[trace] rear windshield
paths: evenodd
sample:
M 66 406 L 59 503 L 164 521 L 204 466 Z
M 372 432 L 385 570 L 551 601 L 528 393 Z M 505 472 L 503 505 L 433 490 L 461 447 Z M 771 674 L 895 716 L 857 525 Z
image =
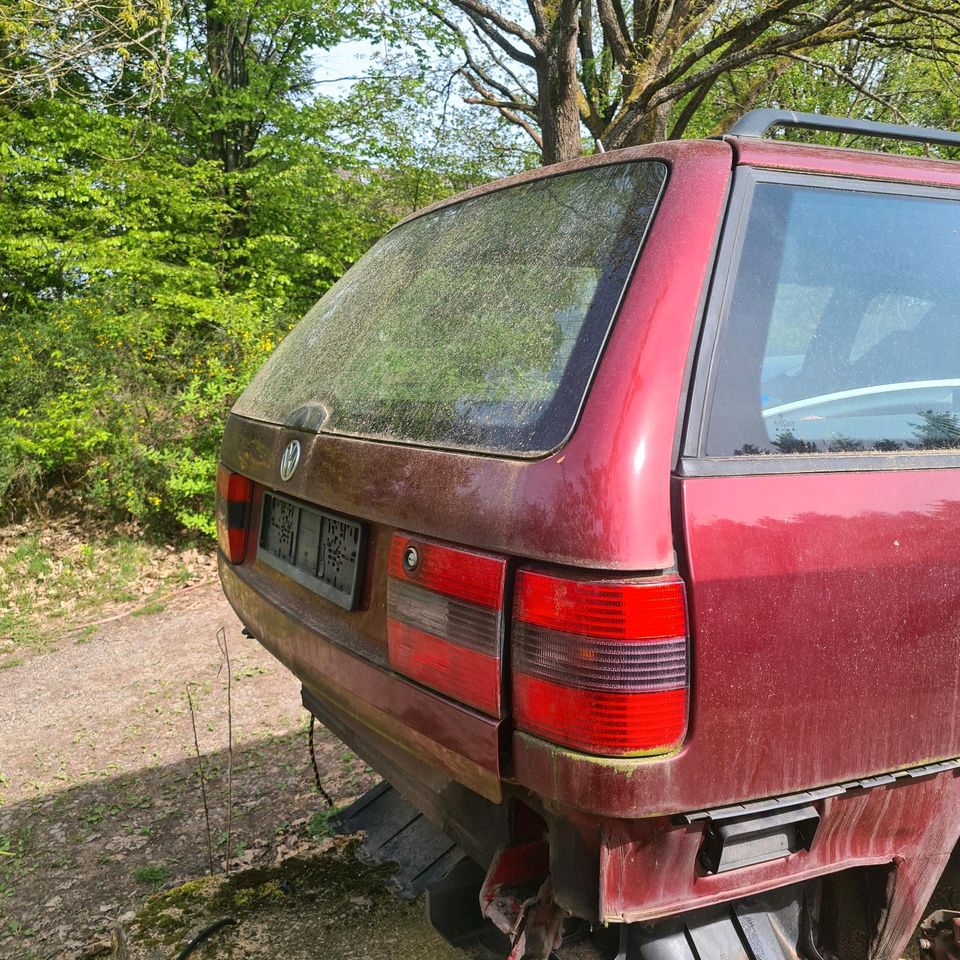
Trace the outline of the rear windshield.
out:
M 571 430 L 667 174 L 661 162 L 641 161 L 592 168 L 512 186 L 430 212 L 389 232 L 324 296 L 272 355 L 234 407 L 236 414 L 305 429 L 424 445 L 524 455 L 542 454 L 559 446 Z

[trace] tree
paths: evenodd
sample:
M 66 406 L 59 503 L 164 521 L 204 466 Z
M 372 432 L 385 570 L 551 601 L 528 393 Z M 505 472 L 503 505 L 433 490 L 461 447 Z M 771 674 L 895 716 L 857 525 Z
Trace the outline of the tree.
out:
M 166 0 L 0 0 L 0 105 L 66 93 L 73 97 L 102 101 L 124 102 L 134 91 L 128 80 L 136 76 L 136 95 L 158 96 L 162 93 L 169 63 L 172 5 Z
M 754 79 L 739 92 L 741 110 L 760 102 L 778 76 L 799 64 L 830 64 L 819 52 L 853 41 L 881 56 L 907 49 L 926 60 L 952 66 L 959 18 L 953 6 L 939 0 L 773 0 L 636 0 L 628 5 L 622 0 L 526 0 L 526 12 L 493 0 L 449 0 L 449 7 L 423 0 L 428 12 L 448 29 L 464 58 L 458 71 L 472 90 L 466 101 L 492 107 L 535 139 L 545 164 L 569 159 L 582 153 L 581 123 L 595 143 L 609 149 L 682 136 L 721 80 L 746 73 Z M 834 69 L 833 81 L 867 90 L 850 71 Z
M 415 70 L 404 76 L 373 75 L 350 96 L 334 101 L 316 93 L 314 65 L 326 46 L 380 27 L 333 0 L 184 0 L 149 38 L 146 21 L 138 21 L 142 45 L 131 44 L 125 4 L 94 6 L 100 0 L 59 0 L 63 19 L 47 30 L 45 0 L 22 0 L 33 19 L 13 31 L 14 0 L 0 0 L 0 65 L 0 514 L 6 519 L 23 511 L 45 488 L 58 487 L 57 503 L 115 519 L 134 519 L 157 529 L 211 532 L 211 497 L 225 414 L 248 380 L 308 307 L 392 224 L 420 206 L 511 169 L 515 157 L 501 153 L 500 119 L 465 110 L 443 117 Z

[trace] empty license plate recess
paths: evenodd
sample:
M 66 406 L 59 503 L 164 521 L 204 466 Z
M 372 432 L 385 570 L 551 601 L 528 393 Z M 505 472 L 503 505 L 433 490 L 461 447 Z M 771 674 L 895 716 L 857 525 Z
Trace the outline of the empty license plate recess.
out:
M 347 518 L 298 503 L 272 493 L 265 493 L 264 497 L 259 542 L 259 558 L 298 582 L 347 610 L 353 610 L 357 603 L 365 537 L 363 525 Z

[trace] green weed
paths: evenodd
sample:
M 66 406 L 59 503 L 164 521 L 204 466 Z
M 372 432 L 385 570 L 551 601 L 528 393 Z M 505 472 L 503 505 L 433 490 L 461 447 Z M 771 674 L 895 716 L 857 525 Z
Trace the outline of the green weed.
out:
M 144 867 L 138 868 L 134 872 L 134 877 L 138 883 L 149 887 L 155 891 L 160 889 L 172 876 L 172 871 L 168 868 L 162 865 L 152 865 Z
M 155 601 L 133 611 L 131 616 L 138 617 L 143 617 L 158 614 L 162 612 L 166 609 L 166 603 Z
M 307 825 L 307 830 L 312 839 L 319 840 L 332 835 L 331 821 L 340 813 L 340 808 L 335 807 L 326 809 L 318 810 L 311 818 Z
M 239 681 L 259 675 L 263 675 L 268 672 L 265 668 L 257 666 L 255 667 L 248 667 L 238 671 L 234 675 L 234 680 Z

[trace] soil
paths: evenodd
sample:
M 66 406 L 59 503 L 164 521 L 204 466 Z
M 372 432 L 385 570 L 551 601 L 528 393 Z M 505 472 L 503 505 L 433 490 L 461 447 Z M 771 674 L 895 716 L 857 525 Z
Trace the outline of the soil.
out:
M 295 679 L 254 641 L 242 636 L 238 622 L 215 582 L 176 593 L 159 612 L 122 616 L 57 644 L 0 675 L 0 957 L 12 960 L 109 956 L 168 958 L 223 911 L 238 922 L 214 933 L 193 957 L 380 958 L 443 960 L 456 957 L 427 927 L 421 905 L 398 902 L 385 893 L 383 872 L 359 866 L 343 841 L 325 837 L 328 812 L 315 787 L 307 739 L 308 724 Z M 374 785 L 375 774 L 319 724 L 314 747 L 324 786 L 339 807 Z M 228 846 L 227 676 L 232 677 L 232 816 Z M 204 774 L 202 790 L 187 692 L 190 688 Z M 229 674 L 217 639 L 220 631 L 230 655 Z M 223 880 L 229 848 L 231 875 Z

